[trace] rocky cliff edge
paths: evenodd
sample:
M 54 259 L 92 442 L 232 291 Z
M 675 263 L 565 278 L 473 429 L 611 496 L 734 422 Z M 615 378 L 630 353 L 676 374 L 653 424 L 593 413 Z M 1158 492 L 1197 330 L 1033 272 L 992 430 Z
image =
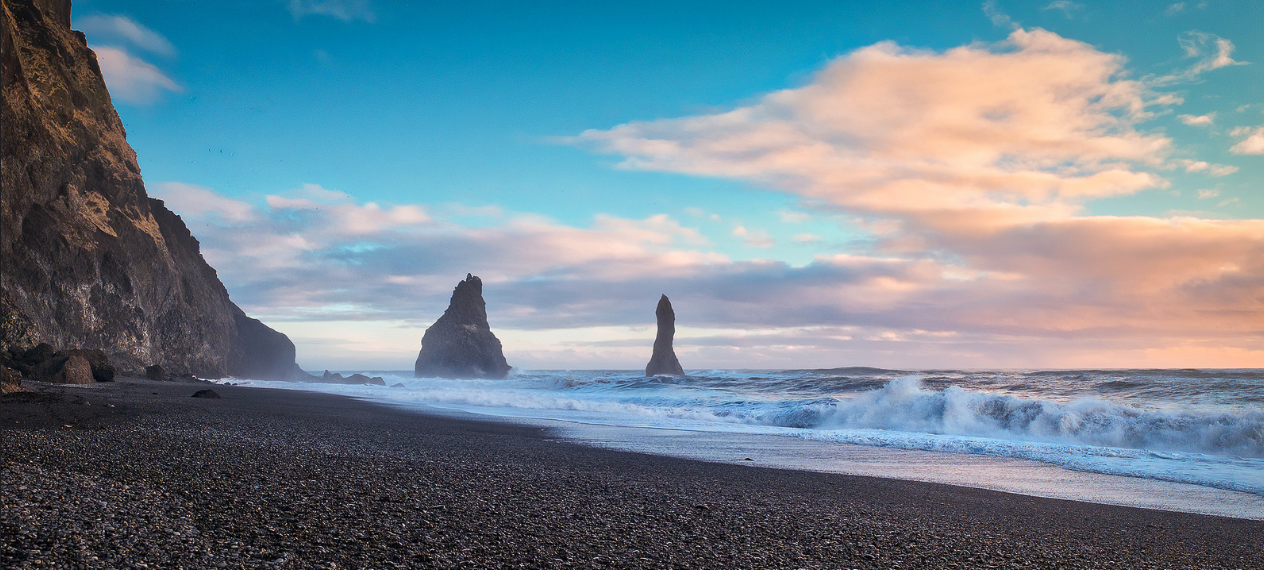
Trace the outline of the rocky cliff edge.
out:
M 197 241 L 180 218 L 146 193 L 137 161 L 109 95 L 94 53 L 87 46 L 84 34 L 71 30 L 69 0 L 3 0 L 2 49 L 3 100 L 0 196 L 0 353 L 44 342 L 65 349 L 102 349 L 119 369 L 132 372 L 156 363 L 175 374 L 283 379 L 296 369 L 294 345 L 286 336 L 249 317 L 234 304 L 213 269 L 203 260 Z

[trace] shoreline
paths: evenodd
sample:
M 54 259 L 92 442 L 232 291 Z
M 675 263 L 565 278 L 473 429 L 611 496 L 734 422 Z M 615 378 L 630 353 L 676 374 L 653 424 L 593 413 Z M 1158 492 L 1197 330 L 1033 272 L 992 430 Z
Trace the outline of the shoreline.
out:
M 123 379 L 113 384 L 78 386 L 38 385 L 45 395 L 4 399 L 0 404 L 3 509 L 1 563 L 34 568 L 36 560 L 106 567 L 145 562 L 165 567 L 266 567 L 270 568 L 423 566 L 446 567 L 720 567 L 1012 567 L 1241 568 L 1264 567 L 1264 522 L 1037 497 L 934 483 L 718 463 L 606 449 L 565 441 L 543 428 L 433 415 L 321 393 L 280 389 Z M 211 386 L 221 400 L 189 398 L 194 391 Z

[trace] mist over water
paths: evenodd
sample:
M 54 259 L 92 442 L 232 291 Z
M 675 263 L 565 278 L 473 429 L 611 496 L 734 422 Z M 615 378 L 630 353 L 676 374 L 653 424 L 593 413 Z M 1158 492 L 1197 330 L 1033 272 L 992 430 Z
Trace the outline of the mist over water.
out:
M 1034 460 L 1084 472 L 1125 475 L 1264 495 L 1264 370 L 893 371 L 866 367 L 822 370 L 728 370 L 692 371 L 685 377 L 645 377 L 635 371 L 517 371 L 507 380 L 413 379 L 410 372 L 369 372 L 403 388 L 300 383 L 284 387 L 326 391 L 408 406 L 440 407 L 505 417 L 546 419 L 591 424 L 793 436 L 817 441 Z M 277 382 L 250 382 L 255 385 L 277 387 Z

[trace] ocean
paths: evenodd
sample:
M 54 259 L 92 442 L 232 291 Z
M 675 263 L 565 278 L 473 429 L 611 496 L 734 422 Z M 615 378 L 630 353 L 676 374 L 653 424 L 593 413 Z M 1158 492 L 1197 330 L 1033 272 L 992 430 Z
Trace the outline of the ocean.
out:
M 925 480 L 1039 495 L 1264 519 L 1264 369 L 1222 370 L 899 371 L 869 368 L 843 368 L 819 370 L 694 370 L 684 377 L 645 377 L 638 371 L 516 371 L 506 380 L 413 379 L 411 371 L 350 371 L 383 377 L 393 387 L 245 381 L 250 385 L 331 392 L 400 406 L 476 414 L 550 427 L 563 437 L 605 447 L 757 465 Z

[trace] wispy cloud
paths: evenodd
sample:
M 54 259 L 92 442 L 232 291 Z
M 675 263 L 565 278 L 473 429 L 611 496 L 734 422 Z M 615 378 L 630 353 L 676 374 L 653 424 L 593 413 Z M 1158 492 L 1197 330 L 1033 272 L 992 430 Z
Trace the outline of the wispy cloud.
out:
M 153 64 L 131 55 L 122 49 L 106 46 L 89 46 L 96 54 L 103 75 L 111 94 L 114 99 L 137 105 L 148 105 L 158 101 L 164 92 L 181 92 L 185 89 Z
M 984 13 L 994 25 L 1012 30 L 1020 27 L 1018 23 L 1014 21 L 1005 13 L 1000 8 L 997 0 L 985 0 L 982 5 L 982 9 Z
M 1060 10 L 1068 18 L 1073 18 L 1073 12 L 1078 10 L 1083 9 L 1084 5 L 1068 0 L 1055 0 L 1041 9 L 1043 10 Z
M 288 8 L 293 17 L 297 20 L 309 15 L 316 15 L 332 17 L 345 22 L 350 22 L 359 20 L 371 23 L 377 19 L 370 0 L 288 0 Z
M 75 27 L 88 35 L 94 43 L 128 43 L 140 49 L 165 57 L 174 57 L 177 49 L 161 34 L 123 15 L 98 15 L 85 16 L 76 20 Z
M 1231 56 L 1236 47 L 1230 40 L 1211 34 L 1198 31 L 1187 31 L 1178 36 L 1178 42 L 1185 54 L 1186 58 L 1196 60 L 1190 66 L 1165 75 L 1146 78 L 1147 82 L 1155 86 L 1161 86 L 1193 81 L 1201 74 L 1205 72 L 1230 66 L 1244 65 L 1250 62 L 1235 61 Z

